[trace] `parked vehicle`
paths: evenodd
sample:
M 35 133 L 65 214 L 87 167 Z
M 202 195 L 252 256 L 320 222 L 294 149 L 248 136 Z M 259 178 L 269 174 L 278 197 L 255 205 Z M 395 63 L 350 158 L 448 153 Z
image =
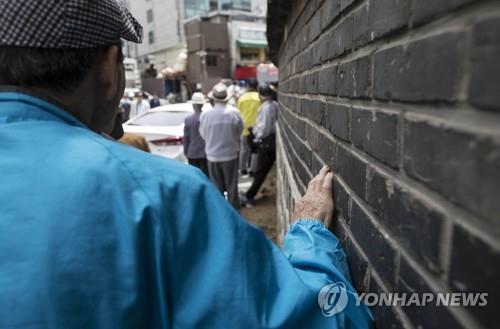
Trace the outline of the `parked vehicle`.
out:
M 184 103 L 179 104 L 165 105 L 143 114 L 137 116 L 124 123 L 123 127 L 125 132 L 144 136 L 148 142 L 152 153 L 158 155 L 184 162 L 188 161 L 184 155 L 183 145 L 184 125 L 184 121 L 186 117 L 193 113 L 193 109 L 192 104 Z

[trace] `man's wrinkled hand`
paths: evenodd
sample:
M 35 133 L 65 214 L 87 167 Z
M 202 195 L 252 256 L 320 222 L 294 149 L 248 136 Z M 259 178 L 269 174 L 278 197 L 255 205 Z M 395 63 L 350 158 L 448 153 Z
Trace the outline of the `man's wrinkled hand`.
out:
M 311 219 L 316 219 L 322 221 L 328 228 L 330 225 L 332 220 L 334 209 L 334 204 L 332 194 L 333 179 L 334 175 L 326 165 L 321 170 L 319 174 L 310 181 L 306 194 L 301 199 L 296 202 L 294 212 L 292 218 L 292 223 L 300 219 L 308 218 Z

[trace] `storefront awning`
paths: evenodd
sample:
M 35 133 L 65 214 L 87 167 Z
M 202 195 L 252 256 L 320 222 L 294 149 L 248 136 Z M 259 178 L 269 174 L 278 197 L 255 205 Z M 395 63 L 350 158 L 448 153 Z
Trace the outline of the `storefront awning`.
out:
M 267 41 L 265 40 L 244 39 L 237 39 L 237 45 L 241 48 L 267 48 L 268 46 Z

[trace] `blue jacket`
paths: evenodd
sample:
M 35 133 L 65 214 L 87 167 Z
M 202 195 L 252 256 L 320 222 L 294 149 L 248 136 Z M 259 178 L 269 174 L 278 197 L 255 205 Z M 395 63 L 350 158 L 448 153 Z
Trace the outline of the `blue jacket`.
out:
M 104 138 L 86 128 L 72 116 L 51 103 L 22 93 L 0 92 L 0 172 L 2 176 L 0 187 L 0 329 L 88 328 L 97 329 L 135 328 L 369 328 L 373 319 L 365 306 L 356 306 L 344 253 L 335 236 L 317 221 L 305 219 L 293 225 L 287 235 L 283 252 L 269 242 L 260 230 L 246 223 L 214 188 L 200 171 L 189 166 L 145 153 Z M 348 299 L 345 310 L 327 318 L 339 294 L 324 295 L 334 290 L 322 289 L 328 283 L 341 284 Z

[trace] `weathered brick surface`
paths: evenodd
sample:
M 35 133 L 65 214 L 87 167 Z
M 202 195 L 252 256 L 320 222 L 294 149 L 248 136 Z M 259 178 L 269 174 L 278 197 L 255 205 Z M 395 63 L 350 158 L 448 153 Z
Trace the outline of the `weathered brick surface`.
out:
M 475 26 L 473 32 L 473 44 L 471 60 L 471 74 L 470 95 L 471 103 L 483 108 L 500 111 L 500 63 L 498 59 L 500 58 L 500 18 L 496 18 L 486 19 Z
M 294 1 L 272 0 L 269 7 L 268 31 L 271 55 L 280 68 L 278 177 L 280 222 L 278 232 L 284 235 L 288 226 L 287 217 L 293 209 L 293 199 L 305 190 L 309 180 L 325 163 L 335 170 L 334 200 L 336 205 L 333 229 L 345 249 L 354 286 L 361 292 L 485 292 L 489 294 L 487 307 L 373 307 L 377 328 L 494 328 L 498 322 L 495 312 L 500 308 L 500 147 L 500 2 L 487 0 L 298 0 Z M 288 16 L 282 13 L 282 7 L 289 7 Z
M 462 62 L 462 56 L 464 55 L 463 34 L 459 33 L 446 33 L 441 35 L 380 51 L 375 56 L 374 97 L 381 99 L 387 99 L 418 102 L 423 101 L 454 101 L 457 97 L 458 87 L 460 83 L 460 74 Z

